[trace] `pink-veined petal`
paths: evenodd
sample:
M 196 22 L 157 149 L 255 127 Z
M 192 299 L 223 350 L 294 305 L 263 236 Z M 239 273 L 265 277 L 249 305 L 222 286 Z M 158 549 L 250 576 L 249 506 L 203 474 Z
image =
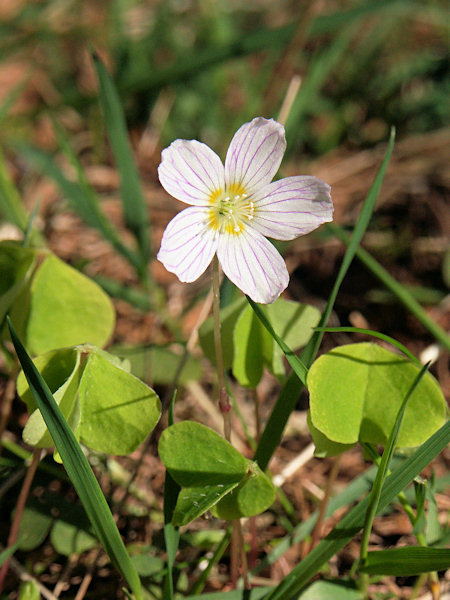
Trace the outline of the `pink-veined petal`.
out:
M 174 197 L 190 205 L 207 206 L 212 193 L 224 189 L 224 167 L 218 155 L 206 145 L 195 140 L 184 140 L 178 139 L 171 143 L 169 147 L 163 150 L 161 163 L 158 168 L 159 180 L 167 192 Z
M 238 235 L 225 233 L 220 235 L 217 251 L 218 258 L 224 272 L 229 279 L 246 294 L 256 302 L 265 304 L 273 302 L 289 284 L 289 275 L 284 260 L 272 244 L 256 231 L 248 227 Z
M 217 236 L 214 230 L 208 226 L 208 210 L 200 207 L 190 207 L 182 211 L 171 220 L 165 230 L 157 257 L 164 265 L 167 270 L 176 274 L 181 282 L 192 282 L 199 278 L 211 262 L 217 247 Z
M 265 236 L 280 240 L 291 240 L 310 232 L 326 222 L 332 221 L 333 213 L 333 206 L 330 195 L 330 186 L 318 178 L 310 176 L 295 176 L 282 179 L 272 183 L 257 192 L 252 198 L 255 207 L 251 226 Z
M 243 125 L 235 134 L 230 144 L 225 161 L 225 178 L 227 186 L 242 186 L 247 194 L 253 193 L 258 189 L 271 181 L 277 172 L 284 154 L 286 146 L 284 127 L 279 123 L 271 119 L 269 120 L 259 117 Z

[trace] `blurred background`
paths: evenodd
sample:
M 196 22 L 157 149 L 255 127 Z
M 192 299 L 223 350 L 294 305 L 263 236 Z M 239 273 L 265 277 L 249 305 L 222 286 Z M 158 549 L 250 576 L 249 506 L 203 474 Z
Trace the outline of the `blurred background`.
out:
M 53 251 L 92 275 L 105 275 L 130 285 L 137 282 L 131 267 L 68 208 L 56 175 L 38 165 L 29 149 L 37 147 L 53 157 L 67 178 L 74 178 L 73 169 L 55 134 L 54 122 L 58 123 L 110 219 L 121 228 L 121 209 L 117 199 L 118 177 L 106 136 L 91 53 L 96 51 L 110 71 L 120 95 L 152 225 L 153 246 L 156 252 L 165 225 L 182 206 L 162 191 L 156 173 L 161 149 L 177 137 L 201 139 L 223 156 L 235 129 L 254 116 L 279 117 L 285 120 L 288 145 L 282 174 L 314 174 L 332 184 L 337 223 L 351 227 L 383 156 L 391 126 L 397 127 L 397 142 L 374 217 L 363 244 L 409 290 L 445 330 L 449 325 L 447 292 L 449 281 L 448 231 L 450 227 L 448 158 L 450 143 L 448 124 L 449 104 L 448 6 L 437 0 L 323 0 L 308 2 L 256 0 L 239 1 L 139 0 L 2 0 L 0 7 L 0 139 L 8 171 L 29 211 L 39 202 L 37 223 Z M 420 354 L 434 339 L 363 266 L 355 261 L 336 304 L 336 323 L 368 326 L 391 334 Z M 292 298 L 319 303 L 328 297 L 344 248 L 329 232 L 323 230 L 293 243 L 285 254 L 293 278 L 288 292 Z M 152 318 L 119 301 L 118 341 L 144 342 L 155 336 Z M 182 285 L 153 260 L 151 273 L 166 289 L 175 316 L 185 315 L 200 288 Z M 193 318 L 186 317 L 188 331 Z
M 34 221 L 42 242 L 64 260 L 94 278 L 113 296 L 118 320 L 111 351 L 127 357 L 124 347 L 144 349 L 134 355 L 133 372 L 150 383 L 163 398 L 168 392 L 187 340 L 196 326 L 210 282 L 208 273 L 192 285 L 182 284 L 155 259 L 164 227 L 183 206 L 162 189 L 156 175 L 162 149 L 177 138 L 199 138 L 223 157 L 237 127 L 256 116 L 273 117 L 285 122 L 288 147 L 282 166 L 283 175 L 313 174 L 332 185 L 336 224 L 350 231 L 385 154 L 391 128 L 395 126 L 398 137 L 363 246 L 438 325 L 443 336 L 450 328 L 449 175 L 449 30 L 448 3 L 437 0 L 0 0 L 0 239 L 20 238 L 30 214 L 36 210 Z M 355 257 L 339 293 L 329 325 L 350 325 L 378 330 L 395 338 L 424 360 L 436 359 L 430 370 L 450 397 L 449 357 L 437 346 L 436 337 L 365 264 Z M 124 216 L 124 203 L 137 199 L 121 194 L 122 173 L 112 139 L 117 118 L 106 121 L 92 54 L 96 52 L 105 64 L 117 88 L 139 177 L 134 189 L 142 193 L 150 225 L 151 244 L 149 273 L 157 292 L 150 303 L 145 277 L 86 219 L 82 209 L 98 205 L 128 248 L 137 245 Z M 162 493 L 164 474 L 153 443 L 142 464 L 135 455 L 117 461 L 94 456 L 96 469 L 113 503 L 122 502 L 127 474 L 139 463 L 138 500 L 122 509 L 119 522 L 128 540 L 151 542 L 151 555 L 162 553 Z M 292 278 L 284 297 L 324 308 L 346 249 L 330 227 L 324 227 L 285 246 L 284 255 Z M 197 420 L 220 429 L 221 419 L 213 399 L 216 373 L 195 346 L 180 383 L 177 417 Z M 295 510 L 289 518 L 296 524 L 310 515 L 328 478 L 329 462 L 313 458 L 283 488 Z M 271 467 L 277 474 L 310 443 L 305 411 L 308 401 L 306 392 L 300 399 Z M 191 538 L 181 556 L 185 588 L 203 556 L 203 548 L 213 548 L 222 532 L 209 530 L 210 544 Z M 397 514 L 377 525 L 376 533 L 387 547 L 409 538 L 411 525 Z M 67 563 L 47 545 L 25 558 L 39 566 L 44 560 L 54 570 L 41 579 L 54 586 Z M 120 586 L 109 568 L 97 571 L 88 597 L 120 597 Z M 356 449 L 344 456 L 336 489 L 342 489 L 367 467 Z M 264 520 L 261 541 L 265 548 L 273 548 L 276 539 L 293 531 L 288 517 Z M 259 388 L 262 421 L 266 420 L 280 391 L 280 383 L 267 373 Z M 295 548 L 272 566 L 269 577 L 280 581 L 301 558 Z M 321 352 L 344 343 L 373 339 L 366 336 L 340 333 L 325 335 Z M 332 572 L 347 573 L 359 551 L 354 541 L 331 567 Z M 18 441 L 27 418 L 24 404 L 14 401 L 11 430 Z M 253 401 L 242 387 L 235 392 L 248 423 L 253 421 Z M 227 567 L 221 563 L 208 585 L 211 592 L 227 584 Z M 410 597 L 392 584 L 384 598 Z M 205 534 L 212 526 L 202 520 L 194 534 Z M 445 459 L 436 465 L 437 476 L 449 471 Z M 76 577 L 84 577 L 84 566 L 70 564 Z M 440 503 L 443 517 L 449 501 L 442 493 Z M 246 436 L 238 429 L 242 446 Z

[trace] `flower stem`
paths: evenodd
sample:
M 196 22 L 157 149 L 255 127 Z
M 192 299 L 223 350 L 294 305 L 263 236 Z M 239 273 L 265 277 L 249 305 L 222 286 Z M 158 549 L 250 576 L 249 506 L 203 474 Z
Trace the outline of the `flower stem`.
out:
M 213 259 L 212 268 L 213 309 L 214 333 L 214 337 L 216 361 L 219 393 L 219 407 L 222 413 L 224 421 L 224 436 L 229 442 L 231 438 L 231 413 L 230 415 L 231 405 L 226 388 L 224 370 L 221 337 L 220 310 L 220 295 L 219 272 L 219 264 L 216 254 Z
M 220 295 L 219 264 L 216 254 L 213 259 L 212 270 L 213 307 L 214 339 L 219 393 L 219 407 L 222 413 L 224 421 L 224 436 L 227 441 L 231 442 L 231 405 L 226 388 L 221 337 L 220 310 Z M 244 582 L 244 587 L 248 589 L 248 569 L 243 536 L 239 519 L 232 522 L 232 534 L 230 551 L 231 555 L 231 576 L 232 586 L 236 589 L 239 571 L 239 562 L 241 563 Z

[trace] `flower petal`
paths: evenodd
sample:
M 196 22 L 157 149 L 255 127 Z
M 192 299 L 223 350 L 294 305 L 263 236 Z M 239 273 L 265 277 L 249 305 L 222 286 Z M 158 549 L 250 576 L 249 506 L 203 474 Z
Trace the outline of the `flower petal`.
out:
M 263 303 L 272 303 L 289 284 L 289 275 L 284 261 L 272 244 L 256 231 L 248 227 L 237 235 L 224 233 L 220 235 L 217 253 L 219 261 L 226 276 L 239 288 L 256 302 Z
M 286 146 L 284 127 L 279 123 L 271 119 L 269 120 L 259 117 L 244 125 L 236 132 L 230 144 L 225 161 L 225 179 L 228 187 L 241 185 L 247 194 L 253 193 L 259 188 L 269 183 L 277 172 L 284 154 Z
M 184 140 L 178 139 L 171 143 L 169 147 L 162 151 L 162 161 L 158 168 L 158 173 L 161 184 L 170 195 L 188 204 L 200 206 L 207 206 L 212 193 L 224 189 L 224 167 L 218 155 L 206 145 L 195 140 Z
M 333 206 L 330 195 L 330 186 L 318 178 L 309 176 L 294 176 L 271 183 L 256 193 L 252 199 L 254 204 L 254 213 L 251 226 L 265 236 L 280 240 L 291 240 L 301 235 L 307 234 L 324 223 L 332 220 L 333 212 Z
M 208 226 L 208 210 L 200 207 L 189 207 L 181 212 L 172 219 L 165 230 L 157 257 L 164 265 L 167 270 L 176 274 L 181 282 L 192 282 L 202 275 L 210 263 L 217 247 L 217 236 L 214 230 Z

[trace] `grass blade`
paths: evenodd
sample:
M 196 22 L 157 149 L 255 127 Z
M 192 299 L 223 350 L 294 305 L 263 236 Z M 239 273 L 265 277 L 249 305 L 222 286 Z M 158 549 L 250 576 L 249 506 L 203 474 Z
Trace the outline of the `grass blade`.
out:
M 147 263 L 151 254 L 149 228 L 149 223 L 146 205 L 134 159 L 128 137 L 125 119 L 119 96 L 110 75 L 98 56 L 94 52 L 93 59 L 100 88 L 99 92 L 100 102 L 104 113 L 106 128 L 121 179 L 121 197 L 125 222 L 138 241 L 142 263 L 141 268 L 141 276 L 144 280 L 147 276 Z
M 98 538 L 112 562 L 125 579 L 138 600 L 142 600 L 141 584 L 137 573 L 126 550 L 107 503 L 103 494 L 87 460 L 81 449 L 79 444 L 56 403 L 46 383 L 40 375 L 16 334 L 8 318 L 8 324 L 15 349 L 36 403 L 52 436 L 54 442 L 63 462 L 65 468 L 75 488 Z
M 369 503 L 366 516 L 361 544 L 360 560 L 363 564 L 366 558 L 370 535 L 374 518 L 377 512 L 382 489 L 389 467 L 390 462 L 393 455 L 407 403 L 412 394 L 423 377 L 428 370 L 430 366 L 428 362 L 420 371 L 415 378 L 406 395 L 398 411 L 395 422 L 390 434 L 383 453 L 374 484 L 369 497 Z
M 384 550 L 369 552 L 367 558 L 365 566 L 360 569 L 365 573 L 375 575 L 409 576 L 436 571 L 447 570 L 450 566 L 450 549 L 438 548 L 419 547 L 406 547 Z
M 353 538 L 362 529 L 370 498 L 365 498 L 341 520 L 325 539 L 320 542 L 301 563 L 296 566 L 272 592 L 265 596 L 265 600 L 282 600 L 290 598 L 299 592 L 302 588 L 320 569 L 327 562 Z M 447 445 L 450 441 L 450 422 L 447 422 L 444 426 L 423 444 L 388 477 L 383 486 L 378 507 L 379 512 L 392 502 L 395 498 Z
M 275 332 L 268 318 L 259 305 L 255 303 L 252 299 L 247 296 L 247 300 L 261 322 L 281 349 L 300 381 L 306 386 L 306 378 L 308 370 L 306 366 Z
M 24 207 L 19 193 L 8 171 L 3 153 L 0 148 L 0 215 L 7 221 L 13 224 L 25 233 L 29 217 Z
M 404 345 L 393 338 L 385 334 L 372 330 L 356 327 L 352 327 L 316 327 L 315 330 L 319 330 L 325 333 L 334 332 L 359 333 L 371 336 L 380 339 L 389 343 L 395 347 L 399 350 L 413 362 L 421 366 L 420 362 Z
M 324 333 L 319 329 L 326 326 L 341 284 L 356 253 L 359 245 L 370 221 L 394 146 L 395 136 L 395 130 L 392 129 L 385 156 L 363 205 L 345 254 L 337 277 L 326 306 L 318 325 L 318 329 L 313 335 L 305 348 L 299 357 L 308 369 L 316 355 Z M 294 372 L 288 379 L 274 407 L 263 431 L 254 458 L 263 470 L 267 467 L 273 453 L 280 443 L 286 423 L 297 402 L 302 386 L 301 382 Z

